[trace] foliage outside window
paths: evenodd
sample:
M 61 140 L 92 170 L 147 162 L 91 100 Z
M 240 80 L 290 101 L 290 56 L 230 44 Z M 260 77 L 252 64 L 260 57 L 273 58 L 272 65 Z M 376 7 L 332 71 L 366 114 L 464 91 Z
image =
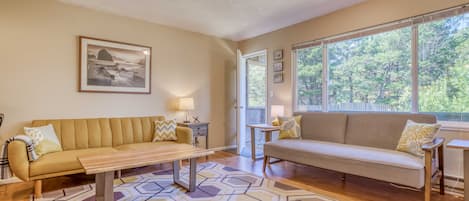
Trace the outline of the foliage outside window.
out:
M 469 121 L 469 14 L 466 14 L 420 25 L 418 38 L 419 50 L 418 54 L 419 58 L 419 111 L 432 113 L 437 115 L 439 119 L 454 121 Z
M 378 111 L 399 112 L 403 111 L 410 112 L 411 100 L 411 31 L 409 27 L 397 30 L 335 43 L 328 45 L 328 60 L 329 78 L 328 93 L 329 98 L 328 111 Z
M 257 57 L 251 58 L 247 60 L 247 104 L 249 108 L 265 108 L 266 100 L 266 66 L 265 57 Z
M 297 76 L 296 83 L 297 89 L 297 101 L 298 109 L 302 111 L 322 111 L 322 73 L 323 69 L 322 64 L 322 48 L 319 46 L 316 47 L 301 49 L 297 51 Z
M 419 112 L 436 114 L 439 120 L 464 121 L 469 121 L 469 13 L 444 19 L 415 25 L 418 40 L 416 49 L 412 49 L 413 34 L 411 26 L 376 34 L 318 46 L 305 48 L 296 50 L 296 111 L 346 111 Z M 412 77 L 412 61 L 414 54 L 418 59 L 417 76 Z M 417 86 L 418 92 L 416 97 L 412 97 L 412 86 L 413 82 Z M 322 75 L 327 68 L 328 82 L 322 84 Z M 323 84 L 327 84 L 327 97 L 322 96 Z M 322 55 L 323 47 L 327 50 L 327 59 L 323 62 Z M 412 108 L 413 99 L 417 104 L 417 108 Z M 320 107 L 325 100 L 327 108 Z

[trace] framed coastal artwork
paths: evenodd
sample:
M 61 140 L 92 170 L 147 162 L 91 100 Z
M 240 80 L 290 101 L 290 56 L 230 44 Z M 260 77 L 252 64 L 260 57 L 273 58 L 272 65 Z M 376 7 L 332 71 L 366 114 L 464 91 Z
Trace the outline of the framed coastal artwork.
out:
M 151 94 L 151 47 L 133 44 L 80 36 L 80 47 L 79 92 L 86 92 L 119 93 L 130 93 Z

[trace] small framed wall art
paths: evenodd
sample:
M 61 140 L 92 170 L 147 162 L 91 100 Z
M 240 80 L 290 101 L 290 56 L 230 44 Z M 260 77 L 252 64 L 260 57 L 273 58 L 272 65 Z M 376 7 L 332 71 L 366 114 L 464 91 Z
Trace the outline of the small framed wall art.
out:
M 151 47 L 127 43 L 80 36 L 79 38 L 80 42 L 79 91 L 84 92 L 119 93 L 128 93 L 151 94 Z
M 273 66 L 273 71 L 275 72 L 279 72 L 283 71 L 283 63 L 282 61 L 278 61 L 274 63 Z
M 274 60 L 282 60 L 283 58 L 283 49 L 276 49 L 278 50 L 274 50 L 273 55 L 274 53 Z
M 276 83 L 283 83 L 283 72 L 275 72 L 273 76 L 273 82 Z

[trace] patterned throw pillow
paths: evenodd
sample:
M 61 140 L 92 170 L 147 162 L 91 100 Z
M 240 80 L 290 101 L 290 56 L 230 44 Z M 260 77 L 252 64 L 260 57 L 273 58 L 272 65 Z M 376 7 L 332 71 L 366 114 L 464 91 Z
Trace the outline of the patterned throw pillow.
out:
M 153 142 L 162 141 L 173 141 L 177 140 L 176 131 L 176 129 L 177 125 L 176 120 L 165 120 L 161 121 L 155 121 L 155 131 L 154 135 Z
M 441 125 L 437 124 L 430 124 L 418 123 L 408 120 L 405 127 L 398 144 L 396 150 L 409 153 L 420 157 L 424 157 L 425 152 L 421 148 L 423 144 L 430 143 L 433 139 L 435 135 L 438 131 Z
M 302 116 L 298 115 L 299 116 L 289 117 L 278 117 L 278 123 L 280 126 L 279 139 L 294 139 L 301 138 L 301 129 L 300 125 Z
M 24 131 L 27 136 L 31 137 L 33 143 L 34 149 L 34 150 L 38 156 L 39 157 L 45 154 L 55 152 L 62 151 L 62 148 L 52 125 L 50 124 L 46 126 L 36 127 L 24 127 Z

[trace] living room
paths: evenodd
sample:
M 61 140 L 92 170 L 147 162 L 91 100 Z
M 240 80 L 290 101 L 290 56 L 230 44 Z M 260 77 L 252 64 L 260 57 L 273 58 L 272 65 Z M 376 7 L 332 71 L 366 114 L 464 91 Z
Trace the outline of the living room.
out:
M 469 184 L 463 180 L 469 173 L 469 116 L 469 0 L 354 0 L 242 1 L 220 0 L 187 1 L 73 0 L 5 0 L 0 3 L 0 59 L 4 61 L 0 68 L 0 139 L 3 143 L 0 188 L 0 200 L 426 200 L 469 200 Z

